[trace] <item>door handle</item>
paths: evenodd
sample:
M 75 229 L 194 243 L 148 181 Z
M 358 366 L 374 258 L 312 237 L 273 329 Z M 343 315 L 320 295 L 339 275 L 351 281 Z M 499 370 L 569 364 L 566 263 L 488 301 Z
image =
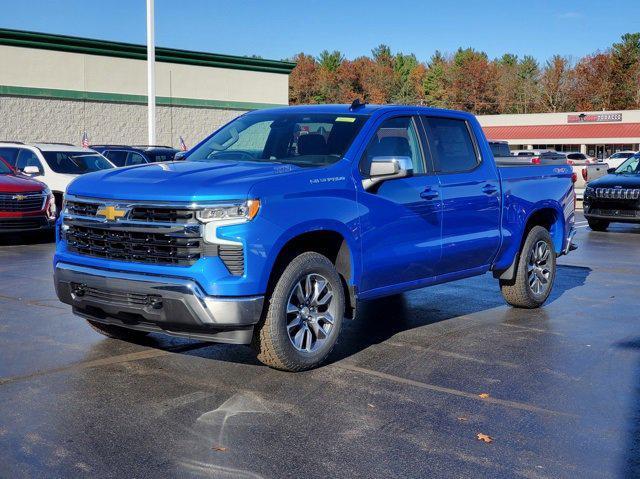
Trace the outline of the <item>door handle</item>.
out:
M 498 190 L 499 189 L 495 186 L 491 184 L 486 184 L 482 189 L 483 192 L 488 195 L 492 195 L 496 193 Z
M 426 200 L 431 200 L 436 199 L 439 195 L 438 191 L 433 190 L 431 187 L 427 187 L 425 190 L 420 193 L 420 197 Z

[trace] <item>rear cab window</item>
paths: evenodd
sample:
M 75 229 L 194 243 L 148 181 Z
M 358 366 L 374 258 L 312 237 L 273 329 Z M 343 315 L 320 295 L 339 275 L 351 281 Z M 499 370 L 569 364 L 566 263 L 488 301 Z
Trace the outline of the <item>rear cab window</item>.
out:
M 480 164 L 480 158 L 467 121 L 460 119 L 439 117 L 421 116 L 424 126 L 435 171 L 439 173 L 455 173 L 473 170 Z

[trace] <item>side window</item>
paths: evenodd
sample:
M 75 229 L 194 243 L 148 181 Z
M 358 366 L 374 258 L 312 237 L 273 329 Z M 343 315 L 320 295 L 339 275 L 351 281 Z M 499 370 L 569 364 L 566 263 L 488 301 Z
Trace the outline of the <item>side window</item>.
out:
M 396 117 L 384 121 L 378 129 L 369 143 L 361 160 L 359 167 L 361 173 L 364 178 L 369 176 L 371 162 L 374 157 L 409 157 L 412 161 L 414 174 L 420 174 L 425 173 L 425 168 L 418 135 L 415 123 L 412 117 Z
M 17 156 L 16 165 L 16 169 L 23 171 L 25 167 L 30 166 L 36 166 L 42 175 L 44 172 L 41 164 L 36 155 L 32 151 L 25 149 L 21 149 Z
M 147 162 L 145 158 L 141 154 L 133 152 L 130 152 L 127 161 L 126 165 L 128 166 L 135 165 L 146 164 Z
M 112 162 L 115 166 L 120 167 L 125 165 L 127 156 L 127 152 L 123 151 L 105 151 L 104 156 Z
M 456 119 L 432 117 L 423 117 L 431 153 L 433 157 L 435 170 L 444 173 L 462 172 L 474 169 L 480 162 L 466 121 Z

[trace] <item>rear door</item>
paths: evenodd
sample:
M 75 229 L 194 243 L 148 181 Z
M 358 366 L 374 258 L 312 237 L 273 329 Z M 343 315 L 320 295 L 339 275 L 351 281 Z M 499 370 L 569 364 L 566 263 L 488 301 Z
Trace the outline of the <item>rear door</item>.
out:
M 363 211 L 361 217 L 362 239 L 362 292 L 376 289 L 381 293 L 389 293 L 395 287 L 402 289 L 401 285 L 434 277 L 440 259 L 441 213 L 437 177 L 428 170 L 424 147 L 422 143 L 420 121 L 415 115 L 389 116 L 378 122 L 359 164 L 359 172 L 362 178 L 367 178 L 370 164 L 374 157 L 409 157 L 413 165 L 413 176 L 388 180 L 370 189 L 358 193 L 358 200 Z
M 422 119 L 433 164 L 433 168 L 439 179 L 442 202 L 442 256 L 438 269 L 438 274 L 449 274 L 489 265 L 499 247 L 500 239 L 501 195 L 497 170 L 490 158 L 482 159 L 471 125 L 464 118 L 454 117 L 422 115 Z

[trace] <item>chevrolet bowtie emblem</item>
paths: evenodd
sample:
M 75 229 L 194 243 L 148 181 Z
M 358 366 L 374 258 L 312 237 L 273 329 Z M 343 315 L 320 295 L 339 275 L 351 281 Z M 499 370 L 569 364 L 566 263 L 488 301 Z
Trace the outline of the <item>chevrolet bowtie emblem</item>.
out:
M 123 218 L 127 214 L 127 210 L 123 209 L 118 209 L 113 206 L 107 206 L 99 208 L 96 212 L 96 216 L 101 216 L 105 218 L 109 221 L 114 221 L 119 218 Z
M 26 200 L 27 196 L 17 194 L 19 195 L 14 195 L 13 198 L 14 199 L 18 201 Z

